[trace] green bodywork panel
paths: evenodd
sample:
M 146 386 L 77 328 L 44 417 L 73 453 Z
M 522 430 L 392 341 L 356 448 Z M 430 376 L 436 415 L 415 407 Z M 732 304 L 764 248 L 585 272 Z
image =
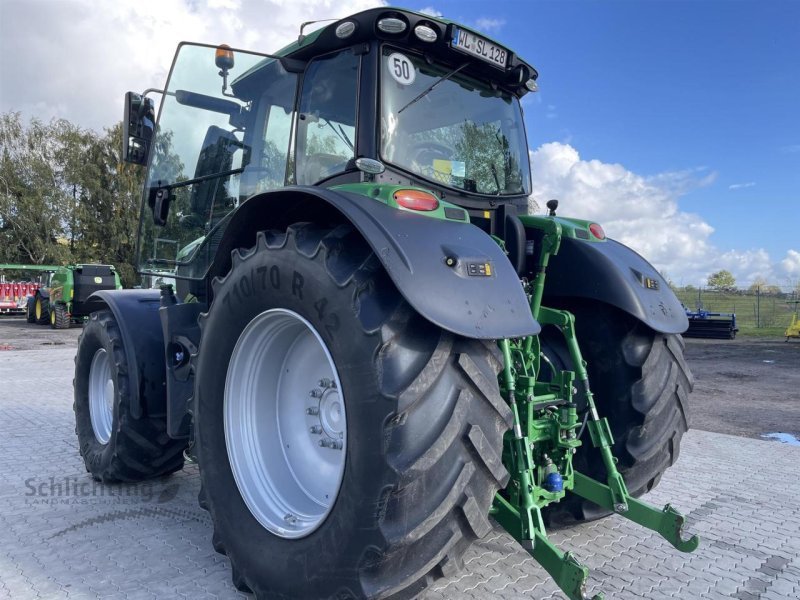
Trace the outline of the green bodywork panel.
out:
M 557 223 L 561 229 L 561 238 L 566 237 L 580 239 L 583 241 L 595 243 L 605 243 L 606 239 L 597 239 L 590 231 L 588 227 L 596 221 L 556 216 L 554 217 L 543 216 L 528 215 L 519 217 L 524 225 L 531 228 L 545 230 L 552 228 L 552 223 Z
M 354 183 L 335 186 L 329 188 L 337 191 L 348 192 L 362 195 L 368 198 L 382 203 L 390 207 L 427 217 L 459 222 L 469 222 L 469 217 L 466 210 L 439 198 L 439 207 L 432 211 L 416 211 L 399 206 L 393 197 L 394 193 L 400 190 L 414 190 L 433 193 L 423 188 L 404 185 L 397 185 L 366 183 Z M 448 208 L 451 213 L 457 214 L 463 218 L 450 218 L 445 213 Z

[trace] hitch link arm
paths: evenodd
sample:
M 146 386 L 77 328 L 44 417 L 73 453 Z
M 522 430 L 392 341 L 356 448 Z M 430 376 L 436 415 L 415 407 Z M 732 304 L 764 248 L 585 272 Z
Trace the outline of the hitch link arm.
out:
M 564 553 L 551 542 L 546 534 L 540 511 L 537 506 L 526 510 L 528 514 L 526 518 L 502 496 L 498 494 L 495 499 L 492 515 L 502 526 L 518 540 L 523 548 L 544 568 L 570 600 L 605 600 L 602 593 L 590 597 L 586 595 L 586 584 L 589 574 L 589 569 L 577 561 L 575 557 L 569 552 Z M 527 524 L 532 527 L 528 531 Z
M 677 549 L 684 552 L 692 552 L 699 546 L 699 538 L 695 535 L 687 540 L 683 540 L 682 533 L 686 518 L 668 504 L 661 511 L 631 496 L 627 489 L 623 478 L 616 468 L 616 461 L 611 452 L 614 441 L 607 419 L 599 417 L 588 382 L 588 374 L 578 346 L 574 328 L 574 318 L 570 313 L 542 308 L 540 314 L 540 322 L 559 326 L 564 334 L 570 355 L 575 367 L 576 375 L 582 386 L 586 397 L 590 418 L 587 424 L 593 444 L 600 452 L 607 474 L 607 485 L 600 483 L 578 472 L 574 476 L 574 485 L 572 492 L 602 507 L 615 512 L 642 526 L 657 532 Z
M 515 381 L 511 367 L 512 363 L 509 339 L 504 339 L 499 341 L 505 364 L 503 375 L 513 415 L 513 462 L 515 479 L 519 487 L 519 500 L 517 506 L 513 505 L 501 495 L 497 493 L 491 513 L 500 524 L 519 541 L 524 549 L 546 570 L 570 600 L 605 600 L 601 593 L 590 597 L 585 595 L 586 582 L 589 574 L 589 569 L 577 561 L 571 553 L 561 551 L 548 539 L 540 510 L 533 498 L 533 474 L 534 463 L 528 439 L 523 433 L 515 393 Z
M 589 413 L 589 419 L 587 425 L 593 444 L 599 451 L 607 473 L 607 483 L 613 498 L 613 502 L 609 509 L 619 513 L 625 513 L 628 509 L 628 502 L 629 494 L 623 478 L 616 468 L 616 461 L 611 450 L 614 442 L 612 433 L 607 419 L 599 417 L 590 387 L 586 361 L 582 357 L 578 344 L 574 324 L 574 317 L 570 312 L 541 307 L 540 312 L 540 323 L 555 325 L 562 331 L 571 358 L 573 363 L 577 380 L 583 389 Z
M 628 497 L 628 510 L 621 515 L 642 526 L 658 533 L 678 550 L 684 552 L 692 552 L 699 547 L 699 538 L 695 534 L 685 541 L 682 536 L 685 517 L 668 504 L 660 511 L 654 507 L 633 497 Z M 606 509 L 613 510 L 614 499 L 610 487 L 594 480 L 576 471 L 574 481 L 574 493 Z

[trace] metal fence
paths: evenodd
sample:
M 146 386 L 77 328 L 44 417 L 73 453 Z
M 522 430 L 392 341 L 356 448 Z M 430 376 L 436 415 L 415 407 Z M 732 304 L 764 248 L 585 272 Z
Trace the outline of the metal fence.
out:
M 710 312 L 731 313 L 736 314 L 737 326 L 741 329 L 756 329 L 788 326 L 796 306 L 794 302 L 800 300 L 800 295 L 797 288 L 770 286 L 758 286 L 745 289 L 736 289 L 723 291 L 704 288 L 689 287 L 675 289 L 676 294 L 682 303 L 690 310 L 703 309 Z

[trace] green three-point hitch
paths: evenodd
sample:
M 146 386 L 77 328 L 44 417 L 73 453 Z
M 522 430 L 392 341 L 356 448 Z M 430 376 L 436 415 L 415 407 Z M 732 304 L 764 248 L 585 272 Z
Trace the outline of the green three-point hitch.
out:
M 668 504 L 660 510 L 630 495 L 612 453 L 613 437 L 608 421 L 598 413 L 590 387 L 586 361 L 582 357 L 575 331 L 575 318 L 570 312 L 541 306 L 548 260 L 559 251 L 562 233 L 561 225 L 552 217 L 525 217 L 525 225 L 543 231 L 535 279 L 525 284 L 532 314 L 541 324 L 555 327 L 563 336 L 574 370 L 554 370 L 551 363 L 550 380 L 540 380 L 542 356 L 538 337 L 499 340 L 499 345 L 504 357 L 504 367 L 500 375 L 500 388 L 512 409 L 514 420 L 512 431 L 505 435 L 504 460 L 512 477 L 508 487 L 497 494 L 491 514 L 544 568 L 571 600 L 583 600 L 589 571 L 569 552 L 564 553 L 548 539 L 541 510 L 551 503 L 558 502 L 568 493 L 577 495 L 658 533 L 681 552 L 692 552 L 699 546 L 699 539 L 696 535 L 685 541 L 681 535 L 685 518 Z M 573 456 L 581 445 L 583 430 L 588 430 L 592 446 L 601 456 L 606 472 L 606 482 L 597 481 L 573 469 Z M 598 593 L 593 600 L 600 600 L 604 596 Z M 579 392 L 584 406 L 579 407 Z M 579 408 L 584 416 L 579 418 Z

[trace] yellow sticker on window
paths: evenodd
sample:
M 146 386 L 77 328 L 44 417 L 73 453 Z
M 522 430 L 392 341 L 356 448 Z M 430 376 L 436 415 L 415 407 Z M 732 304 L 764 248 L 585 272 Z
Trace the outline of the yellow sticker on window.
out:
M 448 175 L 452 173 L 452 163 L 450 160 L 438 159 L 433 159 L 433 168 L 437 173 L 446 174 Z
M 102 282 L 102 277 L 96 276 L 98 277 L 94 277 L 94 282 L 97 284 L 101 284 Z

